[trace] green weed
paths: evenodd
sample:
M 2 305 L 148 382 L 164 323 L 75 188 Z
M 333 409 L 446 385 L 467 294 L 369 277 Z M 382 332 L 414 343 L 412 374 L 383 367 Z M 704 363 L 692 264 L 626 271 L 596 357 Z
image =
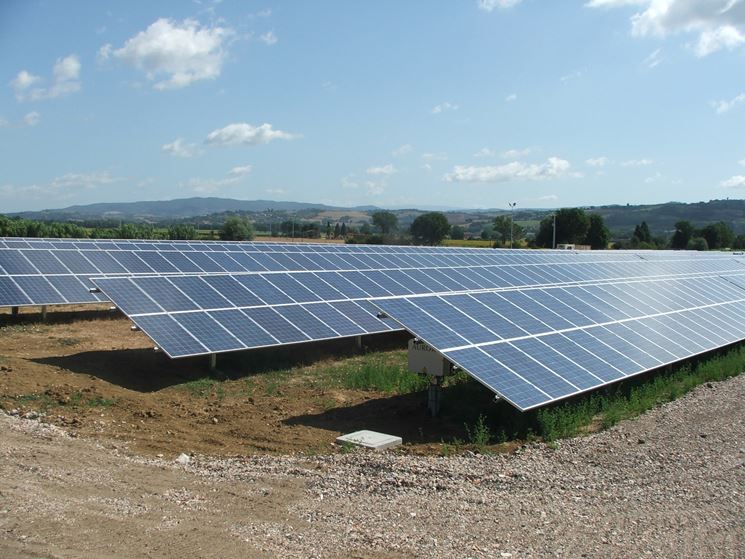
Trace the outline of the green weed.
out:
M 469 442 L 475 446 L 480 452 L 484 453 L 491 439 L 491 435 L 490 430 L 486 423 L 486 417 L 482 414 L 477 419 L 472 430 L 467 423 L 464 425 Z
M 203 378 L 181 384 L 179 388 L 183 389 L 190 393 L 192 396 L 204 398 L 209 396 L 212 392 L 213 388 L 218 384 L 218 382 L 208 377 Z

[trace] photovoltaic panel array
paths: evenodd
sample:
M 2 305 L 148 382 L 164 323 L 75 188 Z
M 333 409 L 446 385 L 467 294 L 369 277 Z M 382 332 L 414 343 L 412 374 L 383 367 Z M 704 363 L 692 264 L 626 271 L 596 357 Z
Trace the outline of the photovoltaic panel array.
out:
M 521 410 L 527 410 L 617 381 L 745 339 L 745 275 L 739 274 L 634 281 L 555 287 L 383 299 L 374 301 L 378 308 L 486 386 Z
M 94 278 L 94 283 L 160 347 L 171 357 L 177 357 L 329 339 L 399 329 L 399 325 L 377 319 L 375 305 L 386 298 L 546 286 L 569 286 L 590 283 L 626 281 L 639 277 L 660 278 L 688 277 L 745 271 L 745 266 L 729 260 L 660 262 L 640 261 L 631 262 L 606 262 L 541 265 L 520 265 L 441 269 L 410 269 L 357 271 L 287 272 L 156 277 Z M 256 332 L 266 332 L 253 338 L 235 336 L 234 328 L 239 319 Z
M 193 274 L 224 274 L 250 272 L 349 270 L 386 270 L 416 268 L 442 268 L 583 262 L 597 261 L 599 255 L 564 251 L 492 250 L 460 248 L 319 244 L 198 242 L 190 241 L 74 240 L 20 239 L 4 238 L 0 240 L 0 307 L 100 302 L 105 300 L 101 295 L 89 292 L 92 285 L 90 278 L 96 276 L 110 276 Z M 601 260 L 630 262 L 652 258 L 656 260 L 671 257 L 657 252 L 639 255 L 614 251 L 601 254 Z

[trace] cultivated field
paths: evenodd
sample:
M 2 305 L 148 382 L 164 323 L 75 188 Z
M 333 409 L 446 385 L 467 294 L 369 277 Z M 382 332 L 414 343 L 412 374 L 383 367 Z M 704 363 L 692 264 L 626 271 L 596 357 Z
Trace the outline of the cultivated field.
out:
M 206 376 L 207 358 L 172 361 L 152 351 L 151 343 L 142 333 L 130 332 L 128 320 L 101 308 L 58 308 L 43 325 L 30 311 L 13 320 L 7 312 L 0 316 L 0 436 L 0 557 L 134 557 L 470 557 L 585 556 L 593 557 L 670 556 L 740 557 L 745 553 L 745 376 L 701 385 L 689 395 L 595 435 L 544 444 L 526 442 L 540 434 L 560 433 L 582 410 L 589 418 L 577 430 L 589 432 L 623 418 L 623 413 L 607 405 L 600 414 L 586 402 L 520 423 L 476 383 L 459 376 L 448 381 L 442 417 L 431 419 L 424 413 L 424 381 L 405 372 L 404 335 L 370 338 L 361 353 L 350 340 L 219 357 L 218 367 L 227 378 L 219 380 Z M 404 450 L 379 455 L 335 447 L 337 434 L 364 428 L 403 436 Z M 639 407 L 646 391 L 639 386 L 631 392 Z M 187 465 L 174 462 L 182 452 L 189 456 Z M 499 420 L 509 427 L 498 433 Z

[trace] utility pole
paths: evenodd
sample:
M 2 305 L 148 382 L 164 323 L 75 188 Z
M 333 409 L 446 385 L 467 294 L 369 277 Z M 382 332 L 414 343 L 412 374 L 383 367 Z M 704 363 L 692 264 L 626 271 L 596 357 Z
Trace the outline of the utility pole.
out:
M 554 212 L 553 217 L 553 232 L 552 249 L 556 249 L 556 212 Z
M 508 204 L 511 209 L 510 233 L 510 249 L 514 248 L 513 247 L 513 235 L 514 225 L 513 227 L 514 219 L 514 207 L 516 206 L 516 202 L 508 202 Z

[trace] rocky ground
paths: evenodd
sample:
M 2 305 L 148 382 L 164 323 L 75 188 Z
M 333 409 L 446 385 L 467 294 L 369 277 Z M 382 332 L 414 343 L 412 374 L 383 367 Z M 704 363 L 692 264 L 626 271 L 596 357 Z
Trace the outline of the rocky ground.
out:
M 304 557 L 656 557 L 745 557 L 745 374 L 728 381 L 699 387 L 687 396 L 608 431 L 551 445 L 531 444 L 509 454 L 442 457 L 365 452 L 314 456 L 293 455 L 216 458 L 183 455 L 148 458 L 130 451 L 124 443 L 70 436 L 64 429 L 0 412 L 0 557 Z

